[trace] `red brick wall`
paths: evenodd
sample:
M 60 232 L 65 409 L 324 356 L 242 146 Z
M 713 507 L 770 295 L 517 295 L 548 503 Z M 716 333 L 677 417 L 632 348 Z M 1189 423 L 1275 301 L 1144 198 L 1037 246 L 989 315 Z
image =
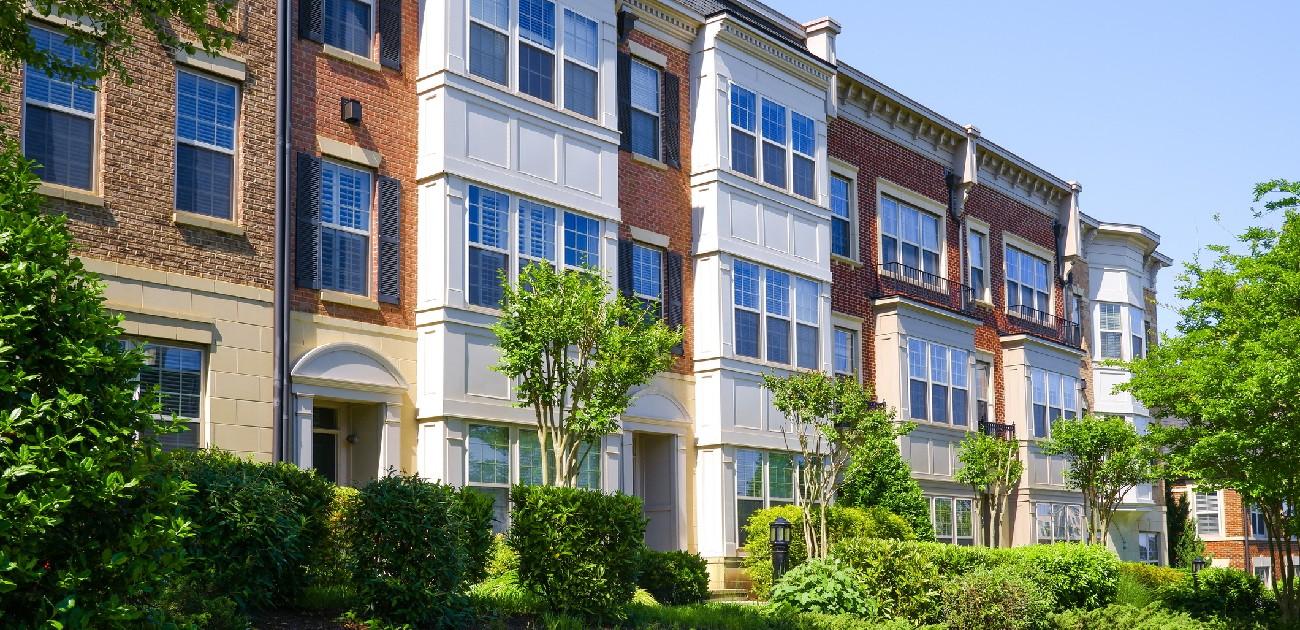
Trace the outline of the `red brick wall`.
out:
M 235 217 L 245 234 L 237 235 L 174 223 L 176 73 L 179 66 L 144 28 L 133 28 L 140 50 L 124 61 L 133 82 L 129 86 L 113 75 L 100 82 L 98 175 L 104 204 L 100 207 L 51 198 L 45 206 L 51 211 L 66 213 L 80 255 L 143 267 L 271 289 L 274 277 L 275 125 L 276 85 L 274 0 L 246 0 L 249 10 L 237 9 L 236 38 L 229 52 L 246 59 L 247 76 L 241 87 L 237 139 L 237 182 Z M 13 87 L 0 96 L 0 124 L 8 135 L 17 137 L 22 109 L 22 71 L 3 74 Z
M 294 152 L 318 153 L 317 135 L 378 152 L 384 158 L 376 174 L 398 178 L 402 183 L 401 251 L 401 299 L 398 305 L 381 304 L 379 311 L 321 301 L 318 292 L 294 287 L 292 298 L 293 309 L 385 325 L 414 328 L 413 307 L 416 293 L 417 199 L 414 175 L 416 167 L 418 115 L 414 84 L 418 62 L 418 3 L 414 0 L 403 0 L 402 67 L 401 72 L 386 68 L 374 70 L 323 54 L 322 45 L 296 36 L 297 2 L 294 3 L 295 19 L 292 55 L 292 121 L 291 140 Z M 344 97 L 360 100 L 363 110 L 361 125 L 349 125 L 340 119 L 340 101 Z M 377 243 L 375 215 L 372 209 L 371 265 L 369 286 L 372 298 L 376 295 Z M 291 188 L 297 179 L 291 174 Z
M 620 238 L 630 238 L 629 225 L 669 236 L 669 250 L 682 255 L 684 268 L 683 289 L 684 355 L 675 361 L 672 372 L 689 375 L 692 371 L 691 359 L 693 348 L 693 267 L 691 254 L 692 238 L 692 211 L 689 183 L 691 144 L 690 121 L 690 94 L 689 53 L 635 30 L 629 34 L 629 39 L 667 56 L 667 66 L 664 70 L 679 77 L 680 145 L 681 169 L 648 163 L 636 158 L 628 151 L 619 151 L 619 203 L 623 223 L 620 229 Z M 625 43 L 619 51 L 628 52 Z

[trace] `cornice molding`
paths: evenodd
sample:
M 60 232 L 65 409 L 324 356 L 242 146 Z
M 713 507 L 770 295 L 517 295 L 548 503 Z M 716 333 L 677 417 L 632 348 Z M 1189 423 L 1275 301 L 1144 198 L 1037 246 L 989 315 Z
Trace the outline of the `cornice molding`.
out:
M 644 21 L 646 25 L 663 33 L 677 39 L 688 46 L 696 39 L 699 29 L 700 18 L 684 14 L 679 11 L 652 0 L 620 0 L 621 8 L 628 10 L 635 14 L 639 22 Z
M 947 164 L 966 138 L 965 132 L 955 130 L 947 125 L 939 122 L 892 94 L 857 79 L 841 71 L 838 76 L 837 95 L 842 102 L 855 104 L 862 108 L 869 118 L 876 118 L 892 129 L 900 129 L 911 135 L 911 139 L 944 159 Z
M 705 26 L 715 25 L 718 27 L 716 38 L 739 48 L 744 52 L 779 68 L 821 90 L 825 91 L 835 76 L 834 72 L 811 62 L 799 55 L 789 51 L 786 45 L 777 42 L 769 36 L 752 29 L 742 22 L 728 15 L 724 14 L 710 19 Z
M 1040 169 L 1027 165 L 1021 158 L 992 149 L 985 141 L 977 141 L 977 162 L 981 170 L 992 178 L 980 182 L 1011 192 L 1013 197 L 1019 197 L 1054 208 L 1067 201 L 1071 193 L 1069 186 L 1043 175 Z

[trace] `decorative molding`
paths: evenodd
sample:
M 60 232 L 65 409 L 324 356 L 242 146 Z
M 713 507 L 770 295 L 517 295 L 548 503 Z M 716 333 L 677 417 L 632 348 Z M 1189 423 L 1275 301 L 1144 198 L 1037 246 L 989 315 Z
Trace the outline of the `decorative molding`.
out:
M 695 40 L 699 29 L 700 16 L 687 16 L 677 11 L 666 8 L 657 2 L 642 0 L 621 0 L 622 8 L 629 10 L 638 16 L 637 25 L 633 30 L 645 30 L 639 28 L 644 20 L 644 25 L 677 39 L 682 43 L 689 45 Z
M 717 38 L 742 48 L 746 52 L 784 69 L 791 74 L 813 85 L 822 90 L 826 90 L 835 76 L 833 69 L 827 69 L 791 52 L 784 43 L 778 43 L 773 38 L 750 29 L 748 26 L 732 17 L 724 14 L 709 21 L 718 25 Z
M 247 69 L 246 64 L 242 57 L 224 53 L 217 55 L 207 53 L 200 49 L 190 53 L 181 48 L 176 48 L 173 54 L 175 60 L 179 63 L 219 76 L 239 82 L 246 81 Z
M 361 164 L 373 168 L 379 168 L 383 161 L 382 157 L 378 152 L 366 149 L 360 146 L 335 140 L 317 134 L 317 142 L 320 153 L 325 156 Z
M 377 62 L 368 58 L 328 44 L 323 44 L 322 53 L 327 56 L 347 62 L 369 70 L 378 72 L 382 70 L 381 65 Z
M 628 41 L 629 54 L 662 68 L 666 68 L 668 61 L 667 56 L 646 46 L 634 41 Z
M 233 221 L 206 216 L 183 211 L 173 211 L 173 224 L 212 230 L 238 236 L 244 235 L 245 231 L 243 227 Z

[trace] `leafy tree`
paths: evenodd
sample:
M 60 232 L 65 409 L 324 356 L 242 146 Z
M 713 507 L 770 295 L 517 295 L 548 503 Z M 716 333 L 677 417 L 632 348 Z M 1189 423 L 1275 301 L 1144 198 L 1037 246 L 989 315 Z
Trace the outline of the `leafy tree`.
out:
M 149 479 L 149 471 L 162 454 L 154 434 L 176 428 L 156 420 L 157 396 L 137 396 L 135 379 L 144 362 L 141 353 L 121 348 L 119 319 L 103 310 L 102 286 L 72 254 L 73 243 L 62 216 L 43 215 L 31 166 L 10 142 L 0 149 L 0 616 L 7 627 L 106 627 L 141 621 L 147 613 L 146 598 L 156 590 L 164 573 L 180 563 L 180 543 L 189 526 L 178 514 L 178 503 L 189 490 L 188 484 L 166 478 Z
M 1217 257 L 1209 264 L 1196 260 L 1187 264 L 1176 291 L 1184 302 L 1176 332 L 1142 358 L 1127 364 L 1133 377 L 1119 389 L 1130 392 L 1158 416 L 1179 419 L 1155 430 L 1175 474 L 1184 475 L 1206 490 L 1234 488 L 1242 495 L 1243 502 L 1260 506 L 1274 557 L 1289 558 L 1297 553 L 1295 537 L 1300 535 L 1300 520 L 1288 506 L 1300 505 L 1300 369 L 1300 182 L 1276 180 L 1257 185 L 1254 201 L 1268 200 L 1256 215 L 1282 210 L 1281 227 L 1250 227 L 1239 237 L 1241 252 L 1222 245 L 1208 248 Z M 1283 619 L 1290 624 L 1300 619 L 1300 605 L 1295 588 L 1296 567 L 1291 562 L 1280 562 L 1275 588 Z
M 905 519 L 912 528 L 919 540 L 934 540 L 934 532 L 928 503 L 908 464 L 903 458 L 896 442 L 891 439 L 878 442 L 864 442 L 851 455 L 836 495 L 837 502 L 841 505 L 852 507 L 881 507 Z
M 1081 491 L 1087 511 L 1087 525 L 1086 540 L 1089 544 L 1104 543 L 1114 514 L 1127 492 L 1137 485 L 1155 480 L 1156 452 L 1149 440 L 1138 434 L 1135 428 L 1122 417 L 1087 415 L 1079 418 L 1059 420 L 1053 424 L 1051 438 L 1041 445 L 1046 454 L 1067 456 L 1071 463 L 1063 475 L 1067 486 Z
M 1013 439 L 1005 439 L 982 432 L 978 432 L 968 436 L 962 441 L 958 455 L 961 467 L 954 476 L 957 481 L 971 486 L 977 495 L 981 522 L 981 530 L 985 546 L 1000 547 L 1004 537 L 1010 541 L 1012 521 L 1003 519 L 1011 492 L 1017 487 L 1023 472 L 1023 464 L 1019 457 L 1019 443 Z
M 898 435 L 891 412 L 874 401 L 874 392 L 851 379 L 836 378 L 819 372 L 796 372 L 784 377 L 765 374 L 765 385 L 772 393 L 774 406 L 786 416 L 787 422 L 782 428 L 787 444 L 793 439 L 799 450 L 797 503 L 803 511 L 802 527 L 808 558 L 825 558 L 829 550 L 827 511 L 815 507 L 829 505 L 835 496 L 843 471 L 853 453 L 863 454 L 863 446 L 891 441 Z
M 556 271 L 552 266 L 533 263 L 522 270 L 517 286 L 505 282 L 501 318 L 492 328 L 503 354 L 494 369 L 519 382 L 517 406 L 534 408 L 542 453 L 550 447 L 556 472 L 551 480 L 550 465 L 542 466 L 542 485 L 575 486 L 584 444 L 618 430 L 618 417 L 630 403 L 629 389 L 642 384 L 671 365 L 671 349 L 683 339 L 680 331 L 671 330 L 657 318 L 650 317 L 640 304 L 612 292 L 610 285 L 597 274 L 586 270 Z
M 1190 504 L 1185 495 L 1172 493 L 1167 482 L 1165 489 L 1168 540 L 1168 560 L 1170 566 L 1191 569 L 1194 559 L 1206 556 L 1206 545 L 1197 533 L 1195 521 L 1191 518 Z

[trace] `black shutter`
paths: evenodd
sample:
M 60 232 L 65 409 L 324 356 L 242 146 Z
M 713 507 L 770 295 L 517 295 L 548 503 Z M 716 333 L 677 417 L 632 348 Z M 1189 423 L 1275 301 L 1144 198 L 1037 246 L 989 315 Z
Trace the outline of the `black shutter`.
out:
M 384 303 L 397 304 L 400 300 L 400 235 L 401 213 L 401 182 L 395 178 L 380 176 L 378 180 L 378 300 Z
M 299 153 L 297 157 L 296 191 L 295 266 L 297 287 L 317 290 L 321 288 L 320 275 L 320 254 L 321 226 L 320 203 L 321 167 L 319 158 L 306 153 Z
M 632 278 L 633 258 L 633 241 L 629 240 L 621 239 L 618 242 L 618 288 L 621 295 L 629 299 L 633 297 L 633 282 Z
M 680 168 L 680 94 L 679 77 L 666 71 L 661 73 L 662 78 L 661 103 L 662 128 L 661 130 L 663 161 L 672 168 Z
M 317 42 L 323 42 L 323 0 L 299 0 L 299 11 L 298 15 L 299 37 Z
M 631 147 L 631 91 L 630 78 L 631 58 L 629 54 L 624 52 L 619 52 L 617 59 L 617 112 L 620 135 L 620 149 L 630 151 Z
M 401 70 L 402 26 L 402 0 L 379 0 L 378 14 L 379 52 L 381 66 L 397 70 Z
M 670 328 L 677 329 L 683 327 L 683 295 L 684 285 L 682 256 L 675 252 L 667 252 L 665 292 L 665 321 Z M 681 357 L 684 353 L 684 345 L 679 343 L 672 350 L 673 354 Z

